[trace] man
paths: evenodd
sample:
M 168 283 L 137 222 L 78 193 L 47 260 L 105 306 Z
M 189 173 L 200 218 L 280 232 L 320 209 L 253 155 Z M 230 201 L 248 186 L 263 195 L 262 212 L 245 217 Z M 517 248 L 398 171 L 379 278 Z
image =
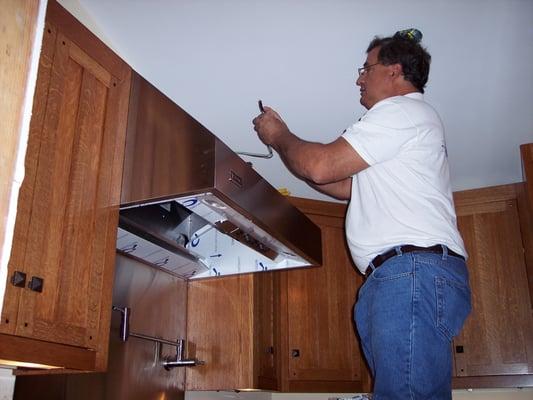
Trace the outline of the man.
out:
M 359 292 L 354 316 L 365 356 L 374 378 L 374 400 L 389 399 L 451 399 L 451 338 L 459 332 L 470 309 L 470 295 L 464 245 L 457 228 L 450 183 L 443 127 L 438 114 L 424 101 L 423 94 L 429 72 L 430 56 L 414 36 L 398 33 L 393 37 L 373 39 L 367 50 L 367 57 L 356 83 L 360 87 L 361 103 L 368 111 L 361 119 L 350 127 L 334 142 L 327 144 L 307 142 L 294 135 L 276 112 L 269 107 L 252 121 L 260 139 L 274 148 L 291 171 L 319 190 L 339 199 L 350 199 L 346 221 L 347 240 L 354 262 L 366 278 Z

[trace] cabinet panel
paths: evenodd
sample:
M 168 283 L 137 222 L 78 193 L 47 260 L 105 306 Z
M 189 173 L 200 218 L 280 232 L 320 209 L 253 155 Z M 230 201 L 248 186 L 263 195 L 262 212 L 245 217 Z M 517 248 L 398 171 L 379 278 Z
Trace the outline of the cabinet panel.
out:
M 478 376 L 524 374 L 533 373 L 533 328 L 527 278 L 516 199 L 469 204 L 467 207 L 458 206 L 458 225 L 463 237 L 469 256 L 468 263 L 472 293 L 473 310 L 462 332 L 454 341 L 454 346 L 461 346 L 464 352 L 455 354 L 457 376 Z
M 189 343 L 193 343 L 196 349 L 189 352 L 188 357 L 194 356 L 206 364 L 187 369 L 186 384 L 186 390 L 225 390 L 254 388 L 253 344 L 253 277 L 250 273 L 242 275 L 194 281 L 190 281 L 188 289 L 187 322 L 187 337 Z
M 187 369 L 187 390 L 223 390 L 246 389 L 279 390 L 278 370 L 279 350 L 277 338 L 277 313 L 279 283 L 278 272 L 263 272 L 211 279 L 190 281 L 188 293 L 187 332 L 188 342 L 195 345 L 194 356 L 207 364 Z
M 323 263 L 322 267 L 283 273 L 281 293 L 286 295 L 286 329 L 287 341 L 286 348 L 288 360 L 288 383 L 289 391 L 306 389 L 320 391 L 356 391 L 361 389 L 362 373 L 362 360 L 357 339 L 354 331 L 353 310 L 357 291 L 362 282 L 362 278 L 356 271 L 352 263 L 345 243 L 343 218 L 310 214 L 307 215 L 322 228 Z
M 257 380 L 257 387 L 262 389 L 279 390 L 279 358 L 280 354 L 279 339 L 279 303 L 280 275 L 276 272 L 267 272 L 254 275 L 254 349 L 255 370 L 254 374 Z

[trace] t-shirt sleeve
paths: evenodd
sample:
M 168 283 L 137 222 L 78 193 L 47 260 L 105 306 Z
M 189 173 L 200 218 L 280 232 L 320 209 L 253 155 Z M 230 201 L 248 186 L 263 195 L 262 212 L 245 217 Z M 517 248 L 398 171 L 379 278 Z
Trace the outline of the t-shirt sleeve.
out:
M 377 164 L 391 159 L 398 155 L 398 153 L 411 144 L 416 138 L 417 130 L 400 105 L 394 103 L 389 101 L 384 101 L 370 110 L 357 122 L 346 129 L 342 136 L 357 152 L 369 165 Z

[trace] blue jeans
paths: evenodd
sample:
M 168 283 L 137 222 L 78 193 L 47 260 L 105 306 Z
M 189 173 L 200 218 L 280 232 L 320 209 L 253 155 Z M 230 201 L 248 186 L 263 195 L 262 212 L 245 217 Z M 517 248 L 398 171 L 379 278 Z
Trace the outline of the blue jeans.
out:
M 462 259 L 448 255 L 445 248 L 444 254 L 439 254 L 416 252 L 400 254 L 388 260 L 372 272 L 359 291 L 354 317 L 365 356 L 374 378 L 374 391 L 373 400 L 451 400 L 452 355 L 451 340 L 460 330 L 471 309 L 470 294 L 466 264 Z

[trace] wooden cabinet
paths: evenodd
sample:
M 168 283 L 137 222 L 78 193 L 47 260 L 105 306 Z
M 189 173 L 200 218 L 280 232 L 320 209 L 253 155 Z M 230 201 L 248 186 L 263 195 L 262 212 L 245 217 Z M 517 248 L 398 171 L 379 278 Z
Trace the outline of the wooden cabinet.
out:
M 19 274 L 20 286 L 8 281 L 0 325 L 0 358 L 88 370 L 104 370 L 107 362 L 107 346 L 110 320 L 116 233 L 131 69 L 54 1 L 50 1 L 48 9 L 25 163 L 26 173 L 20 192 L 14 236 L 9 265 L 9 279 Z
M 468 261 L 473 309 L 461 333 L 454 341 L 455 369 L 455 387 L 476 387 L 533 385 L 533 322 L 527 273 L 517 197 L 521 184 L 516 184 L 460 192 L 455 194 L 458 224 L 469 255 Z
M 187 370 L 187 390 L 258 389 L 288 392 L 355 392 L 369 389 L 369 376 L 361 356 L 352 321 L 353 306 L 358 288 L 362 282 L 362 278 L 353 267 L 344 240 L 344 205 L 303 199 L 290 199 L 322 228 L 323 266 L 319 267 L 189 282 L 188 313 L 188 341 L 196 345 L 196 357 L 206 361 L 206 365 Z

